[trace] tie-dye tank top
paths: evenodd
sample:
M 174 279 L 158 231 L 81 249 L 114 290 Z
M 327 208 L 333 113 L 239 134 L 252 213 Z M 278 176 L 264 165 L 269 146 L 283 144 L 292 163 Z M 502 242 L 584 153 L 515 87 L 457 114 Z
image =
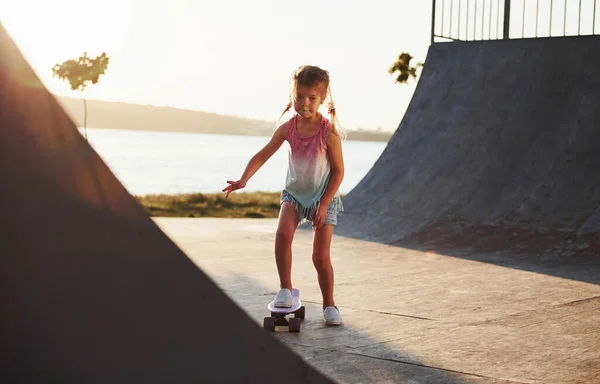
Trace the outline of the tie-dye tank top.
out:
M 301 217 L 308 216 L 311 210 L 317 207 L 328 185 L 331 174 L 331 166 L 327 150 L 327 133 L 330 123 L 328 119 L 322 116 L 319 130 L 313 135 L 309 137 L 299 136 L 297 129 L 297 115 L 290 119 L 286 137 L 289 144 L 289 163 L 285 189 L 300 205 L 296 204 L 296 209 L 301 213 Z M 333 201 L 341 205 L 339 198 L 339 191 L 336 191 Z M 343 209 L 339 206 L 338 211 Z

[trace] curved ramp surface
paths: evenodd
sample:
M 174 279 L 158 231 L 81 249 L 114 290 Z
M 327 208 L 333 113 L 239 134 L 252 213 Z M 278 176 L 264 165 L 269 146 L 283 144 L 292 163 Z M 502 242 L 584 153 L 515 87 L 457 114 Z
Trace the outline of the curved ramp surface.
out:
M 406 114 L 387 147 L 367 175 L 344 199 L 346 210 L 337 229 L 339 234 L 386 243 L 393 243 L 434 229 L 458 233 L 469 227 L 488 226 L 495 234 L 501 228 L 514 228 L 595 233 L 600 227 L 600 75 L 600 36 L 508 41 L 436 43 L 431 46 L 418 86 Z M 490 236 L 474 230 L 472 236 Z
M 0 374 L 3 383 L 21 382 L 108 383 L 264 382 L 275 375 L 294 383 L 325 383 L 329 381 L 272 337 L 240 309 L 162 233 L 132 196 L 126 191 L 76 129 L 74 125 L 31 70 L 4 29 L 0 25 L 0 168 L 3 232 L 0 244 L 0 291 L 1 295 Z

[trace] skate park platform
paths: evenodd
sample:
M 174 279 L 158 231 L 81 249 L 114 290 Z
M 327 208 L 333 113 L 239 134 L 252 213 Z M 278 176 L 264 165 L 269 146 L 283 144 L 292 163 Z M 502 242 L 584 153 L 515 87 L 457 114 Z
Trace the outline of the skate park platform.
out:
M 273 335 L 314 367 L 337 383 L 444 383 L 455 384 L 478 383 L 502 384 L 515 383 L 596 383 L 600 374 L 600 341 L 598 330 L 600 316 L 600 267 L 575 263 L 562 265 L 563 272 L 574 278 L 566 278 L 485 261 L 480 261 L 338 236 L 333 236 L 332 259 L 336 276 L 335 298 L 345 323 L 340 327 L 324 326 L 321 308 L 322 301 L 312 260 L 311 230 L 298 230 L 294 241 L 292 282 L 300 291 L 307 313 L 299 334 L 291 334 L 283 327 Z M 156 218 L 157 224 L 216 284 L 261 326 L 265 316 L 269 316 L 267 305 L 279 288 L 273 253 L 276 219 Z

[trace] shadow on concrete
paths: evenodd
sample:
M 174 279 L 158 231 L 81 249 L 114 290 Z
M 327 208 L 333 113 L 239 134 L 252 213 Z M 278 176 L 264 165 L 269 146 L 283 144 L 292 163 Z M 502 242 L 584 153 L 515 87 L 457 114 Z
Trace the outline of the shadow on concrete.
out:
M 303 303 L 307 308 L 307 314 L 299 334 L 291 334 L 284 328 L 277 331 L 273 336 L 285 344 L 296 353 L 303 357 L 305 361 L 338 383 L 392 383 L 463 384 L 476 382 L 497 383 L 505 383 L 506 381 L 490 378 L 484 376 L 438 368 L 418 359 L 408 351 L 395 350 L 388 347 L 385 343 L 404 336 L 402 328 L 397 328 L 398 324 L 390 320 L 398 317 L 346 309 L 344 313 L 346 319 L 360 318 L 369 324 L 369 327 L 379 332 L 388 328 L 385 338 L 376 338 L 350 325 L 351 321 L 347 321 L 342 327 L 328 327 L 323 324 L 321 310 L 321 303 L 304 297 Z M 247 275 L 237 274 L 215 276 L 217 285 L 253 318 L 258 323 L 262 325 L 262 319 L 269 315 L 266 306 L 276 293 Z M 422 321 L 429 321 L 422 319 L 403 319 L 406 323 Z
M 396 246 L 430 252 L 538 273 L 600 285 L 600 238 L 597 233 L 577 233 L 570 231 L 565 231 L 479 225 L 457 226 L 448 221 L 437 223 L 403 240 L 390 244 Z
M 494 225 L 475 224 L 456 219 L 444 219 L 400 240 L 388 243 L 383 241 L 366 240 L 360 236 L 335 232 L 338 236 L 352 238 L 430 253 L 488 263 L 499 266 L 511 268 L 594 284 L 600 284 L 600 239 L 599 233 L 577 233 L 573 231 L 535 228 L 505 227 Z M 342 214 L 339 219 L 340 223 L 349 216 Z

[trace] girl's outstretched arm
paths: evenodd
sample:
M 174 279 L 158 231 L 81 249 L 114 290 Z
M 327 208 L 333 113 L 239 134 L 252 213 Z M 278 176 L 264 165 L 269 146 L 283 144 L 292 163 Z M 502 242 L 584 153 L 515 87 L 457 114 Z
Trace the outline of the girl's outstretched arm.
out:
M 226 181 L 229 185 L 222 190 L 226 195 L 226 199 L 231 192 L 244 188 L 249 180 L 262 166 L 282 145 L 286 138 L 288 123 L 285 123 L 276 130 L 267 144 L 250 159 L 240 179 L 236 181 Z
M 343 179 L 345 170 L 342 152 L 341 140 L 339 135 L 328 130 L 327 137 L 327 144 L 331 167 L 331 173 L 329 183 L 321 199 L 318 211 L 312 226 L 317 229 L 324 224 L 328 207 L 339 188 Z

